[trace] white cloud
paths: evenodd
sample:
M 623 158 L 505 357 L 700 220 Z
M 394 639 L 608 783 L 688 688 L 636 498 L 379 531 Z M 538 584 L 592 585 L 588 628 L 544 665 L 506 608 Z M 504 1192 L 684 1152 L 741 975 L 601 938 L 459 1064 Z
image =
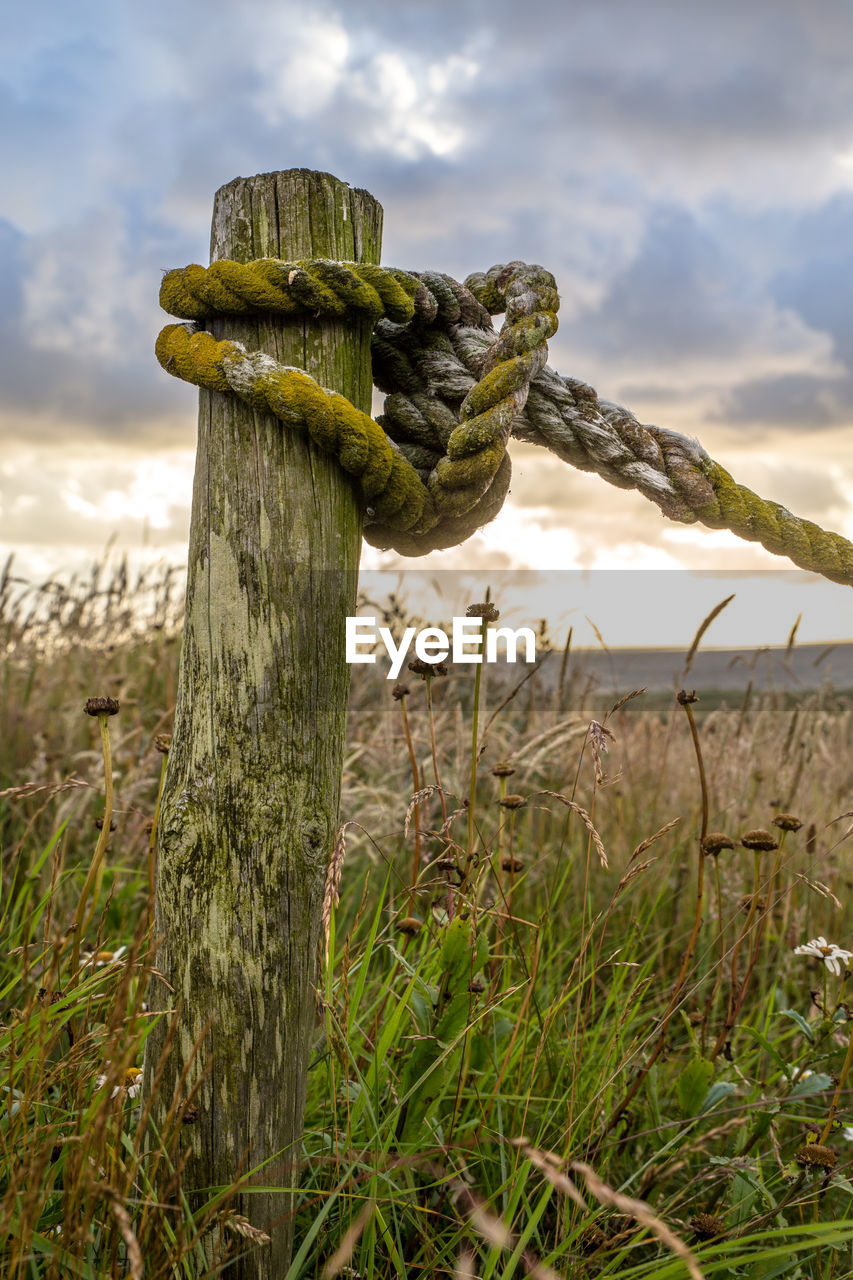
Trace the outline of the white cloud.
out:
M 289 117 L 301 119 L 317 113 L 327 106 L 343 82 L 349 61 L 350 41 L 346 29 L 336 20 L 311 18 L 303 14 L 298 21 L 288 9 L 276 16 L 268 15 L 269 23 L 263 31 L 259 30 L 256 51 L 258 69 L 264 80 L 262 88 L 253 95 L 253 102 L 268 124 L 276 126 Z
M 125 447 L 98 446 L 97 452 L 73 444 L 62 448 L 51 444 L 37 447 L 22 446 L 8 451 L 0 470 L 0 509 L 6 542 L 22 550 L 38 548 L 51 559 L 45 548 L 54 548 L 53 563 L 75 562 L 105 545 L 112 536 L 121 548 L 138 548 L 142 545 L 159 546 L 179 563 L 185 560 L 194 465 L 193 449 L 172 449 L 153 456 Z
M 403 160 L 411 161 L 426 153 L 439 157 L 451 156 L 466 140 L 466 129 L 454 118 L 451 99 L 454 94 L 467 89 L 477 76 L 479 64 L 471 58 L 455 54 L 442 61 L 422 66 L 394 51 L 384 51 L 375 55 L 363 69 L 354 74 L 349 85 L 353 98 L 370 107 L 373 119 L 368 139 L 373 146 L 384 149 Z

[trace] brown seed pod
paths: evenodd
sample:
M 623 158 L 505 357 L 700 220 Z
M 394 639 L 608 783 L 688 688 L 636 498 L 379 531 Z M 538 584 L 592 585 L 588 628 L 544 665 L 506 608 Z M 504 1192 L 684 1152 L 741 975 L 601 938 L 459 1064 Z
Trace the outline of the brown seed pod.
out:
M 745 832 L 741 838 L 742 846 L 755 852 L 768 852 L 778 848 L 778 843 L 772 834 L 767 829 L 756 829 Z
M 414 674 L 420 676 L 424 681 L 436 677 L 443 677 L 447 676 L 448 672 L 447 666 L 442 662 L 434 663 L 428 663 L 419 658 L 416 658 L 407 664 L 408 668 Z
M 396 928 L 400 932 L 410 936 L 414 936 L 420 931 L 423 926 L 421 921 L 414 917 L 405 917 L 397 922 Z
M 712 1239 L 724 1234 L 726 1228 L 724 1220 L 716 1215 L 704 1212 L 700 1212 L 690 1218 L 689 1225 L 698 1239 L 704 1241 Z
M 466 610 L 466 617 L 471 618 L 478 617 L 487 622 L 497 621 L 500 616 L 499 610 L 494 605 L 489 602 L 470 604 Z
M 102 830 L 104 825 L 104 817 L 96 817 L 94 820 L 94 825 L 98 830 Z M 117 829 L 117 821 L 112 817 L 110 824 L 110 831 L 114 833 Z
M 168 754 L 171 744 L 171 739 L 172 735 L 167 733 L 155 735 L 154 742 L 154 746 L 157 751 L 162 754 Z
M 399 683 L 394 686 L 392 693 L 394 700 L 400 701 L 409 695 L 409 686 Z
M 502 859 L 501 864 L 502 869 L 506 871 L 516 872 L 522 869 L 524 865 L 523 861 L 516 858 L 507 856 Z
M 794 1155 L 795 1161 L 803 1168 L 828 1172 L 834 1169 L 838 1163 L 838 1156 L 834 1150 L 820 1143 L 809 1143 L 800 1148 Z
M 106 697 L 90 697 L 86 702 L 83 709 L 86 714 L 91 716 L 108 715 L 112 716 L 118 713 L 119 709 L 119 700 L 114 698 Z
M 527 798 L 519 794 L 511 793 L 501 798 L 498 803 L 503 807 L 510 810 L 517 810 L 527 804 Z
M 774 817 L 772 821 L 775 826 L 781 830 L 794 832 L 800 829 L 803 824 L 795 815 L 788 813 L 779 813 Z
M 499 778 L 512 776 L 516 771 L 515 767 L 506 761 L 499 761 L 494 764 L 491 771 L 492 775 Z
M 730 850 L 735 848 L 735 843 L 728 835 L 718 832 L 707 833 L 701 843 L 702 851 L 704 854 L 716 857 L 723 849 Z

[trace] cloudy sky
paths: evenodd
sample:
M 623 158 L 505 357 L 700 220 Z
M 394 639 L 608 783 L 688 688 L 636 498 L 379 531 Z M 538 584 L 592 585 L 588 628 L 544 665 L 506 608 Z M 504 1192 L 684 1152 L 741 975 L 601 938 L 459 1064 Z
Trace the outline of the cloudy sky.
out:
M 115 533 L 119 547 L 180 561 L 185 555 L 195 436 L 195 393 L 159 371 L 152 342 L 163 321 L 156 297 L 162 270 L 207 259 L 213 193 L 236 175 L 300 166 L 325 170 L 376 195 L 385 208 L 383 261 L 409 269 L 434 268 L 459 277 L 514 258 L 542 263 L 555 274 L 561 293 L 560 331 L 551 344 L 551 363 L 652 422 L 695 437 L 744 484 L 827 526 L 853 537 L 853 76 L 853 10 L 840 0 L 719 0 L 713 6 L 681 0 L 354 0 L 300 4 L 287 0 L 43 1 L 6 10 L 0 85 L 4 182 L 0 194 L 0 512 L 0 549 L 17 548 L 20 565 L 39 572 L 88 560 Z M 496 567 L 761 569 L 781 562 L 727 534 L 667 522 L 646 500 L 574 471 L 530 447 L 515 447 L 512 500 L 496 522 L 443 564 Z

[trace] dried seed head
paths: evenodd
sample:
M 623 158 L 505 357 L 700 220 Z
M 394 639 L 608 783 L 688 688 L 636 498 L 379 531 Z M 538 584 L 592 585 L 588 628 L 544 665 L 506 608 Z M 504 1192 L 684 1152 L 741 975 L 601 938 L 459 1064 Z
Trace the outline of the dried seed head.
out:
M 767 829 L 756 829 L 745 832 L 741 838 L 742 846 L 755 852 L 765 852 L 774 850 L 778 848 L 778 843 L 772 834 Z
M 154 746 L 157 751 L 162 754 L 168 754 L 171 744 L 171 739 L 172 735 L 167 733 L 155 735 L 154 742 Z
M 119 710 L 119 700 L 107 697 L 92 697 L 86 700 L 84 708 L 84 712 L 91 716 L 107 715 L 111 716 L 117 714 Z
M 198 1107 L 188 1102 L 181 1110 L 180 1119 L 183 1124 L 192 1124 L 197 1122 L 200 1113 Z
M 527 801 L 526 797 L 515 793 L 509 793 L 502 798 L 497 802 L 503 807 L 510 810 L 516 810 L 526 805 Z
M 712 1239 L 723 1234 L 726 1228 L 724 1220 L 717 1216 L 709 1213 L 701 1212 L 690 1218 L 689 1225 L 698 1239 L 703 1241 Z
M 494 764 L 491 771 L 492 775 L 499 778 L 512 776 L 516 771 L 515 767 L 506 761 L 499 761 Z
M 271 1237 L 262 1229 L 254 1226 L 245 1216 L 237 1214 L 232 1208 L 219 1217 L 224 1231 L 248 1241 L 253 1244 L 260 1245 L 270 1243 Z
M 682 689 L 676 696 L 680 705 L 686 705 L 695 703 L 700 700 L 693 689 L 689 693 L 686 690 Z
M 701 846 L 704 854 L 716 857 L 723 849 L 730 850 L 735 848 L 735 843 L 728 835 L 718 832 L 707 833 L 702 842 Z
M 499 611 L 494 605 L 489 602 L 470 604 L 466 610 L 466 616 L 470 618 L 479 617 L 486 622 L 498 621 L 500 615 Z
M 794 832 L 800 829 L 803 824 L 795 815 L 788 813 L 779 813 L 772 820 L 774 825 L 781 830 Z
M 422 680 L 428 680 L 435 677 L 443 677 L 447 676 L 448 672 L 447 666 L 442 662 L 434 663 L 428 663 L 419 658 L 416 658 L 407 664 L 408 668 L 414 674 L 420 676 Z
M 423 926 L 421 921 L 414 917 L 405 917 L 397 922 L 396 926 L 398 931 L 409 936 L 414 936 L 420 931 Z
M 329 864 L 327 868 L 321 917 L 325 949 L 328 954 L 332 910 L 339 904 L 339 889 L 342 873 L 342 867 L 346 852 L 346 831 L 348 824 L 344 822 L 338 831 Z
M 102 830 L 104 825 L 104 817 L 96 817 L 94 820 L 94 825 L 98 830 Z M 114 833 L 117 829 L 117 821 L 112 817 L 110 824 L 110 831 Z
M 392 691 L 392 695 L 395 700 L 400 701 L 409 695 L 409 688 L 406 684 L 397 683 Z
M 830 1171 L 838 1165 L 838 1156 L 834 1150 L 820 1143 L 809 1143 L 802 1147 L 795 1153 L 794 1158 L 801 1167 L 815 1170 Z
M 524 865 L 522 861 L 515 857 L 506 856 L 502 860 L 501 865 L 503 870 L 513 872 L 521 870 Z

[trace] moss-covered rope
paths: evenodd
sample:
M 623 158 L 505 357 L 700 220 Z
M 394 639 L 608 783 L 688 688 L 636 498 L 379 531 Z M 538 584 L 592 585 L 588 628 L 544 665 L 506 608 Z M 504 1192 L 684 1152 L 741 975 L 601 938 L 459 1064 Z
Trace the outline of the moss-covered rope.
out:
M 365 536 L 372 544 L 412 556 L 461 543 L 501 510 L 511 475 L 507 445 L 510 435 L 544 446 L 578 468 L 595 471 L 615 485 L 640 489 L 670 518 L 729 530 L 834 581 L 853 585 L 853 544 L 741 486 L 695 442 L 674 432 L 642 424 L 625 409 L 599 400 L 592 387 L 547 368 L 547 341 L 556 330 L 559 301 L 554 278 L 541 267 L 515 262 L 467 277 L 464 285 L 436 272 L 413 273 L 370 265 L 315 260 L 289 263 L 265 259 L 243 265 L 226 260 L 167 273 L 161 285 L 160 304 L 171 314 L 195 323 L 167 325 L 157 339 L 157 358 L 169 373 L 209 389 L 236 394 L 258 409 L 308 433 L 318 446 L 335 454 L 344 470 L 358 480 L 365 504 Z M 217 341 L 198 324 L 213 315 L 271 313 L 285 316 L 308 312 L 333 318 L 355 313 L 372 319 L 374 381 L 386 395 L 383 414 L 375 422 L 338 394 L 325 391 L 308 375 L 231 341 Z M 490 316 L 505 312 L 502 329 L 495 335 Z

